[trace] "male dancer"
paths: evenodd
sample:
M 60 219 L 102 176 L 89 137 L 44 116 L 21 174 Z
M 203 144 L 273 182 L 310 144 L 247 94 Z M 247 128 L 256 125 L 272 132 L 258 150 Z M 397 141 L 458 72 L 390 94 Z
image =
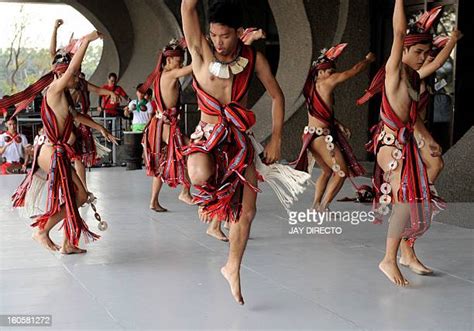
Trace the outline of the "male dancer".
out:
M 255 115 L 245 107 L 246 97 L 250 79 L 254 71 L 272 98 L 273 128 L 272 138 L 263 153 L 266 163 L 273 163 L 280 158 L 281 137 L 284 115 L 284 99 L 282 91 L 272 74 L 268 62 L 262 54 L 255 52 L 252 48 L 241 43 L 238 36 L 243 32 L 238 5 L 224 1 L 215 2 L 210 8 L 209 19 L 210 45 L 201 31 L 196 7 L 198 0 L 183 0 L 181 7 L 184 34 L 192 59 L 192 66 L 194 77 L 193 85 L 197 93 L 198 103 L 201 114 L 201 122 L 192 137 L 193 141 L 183 154 L 188 155 L 188 169 L 191 182 L 200 192 L 196 199 L 200 207 L 200 218 L 206 221 L 218 220 L 234 222 L 230 229 L 230 248 L 228 260 L 221 272 L 228 282 L 234 299 L 240 304 L 244 304 L 240 286 L 240 266 L 248 238 L 251 224 L 256 212 L 257 175 L 254 163 L 254 149 L 246 132 L 255 122 Z
M 426 80 L 440 68 L 441 68 L 448 59 L 458 40 L 462 37 L 462 33 L 457 30 L 453 30 L 450 37 L 436 37 L 433 41 L 433 48 L 427 56 L 422 66 L 418 71 L 421 80 L 418 110 L 419 121 L 415 127 L 415 136 L 420 149 L 422 158 L 425 164 L 430 184 L 430 190 L 436 195 L 436 191 L 434 184 L 444 166 L 444 163 L 441 154 L 441 149 L 425 126 L 426 113 L 430 98 L 430 94 Z M 361 105 L 368 101 L 374 95 L 380 93 L 382 88 L 385 69 L 381 68 L 364 95 L 357 101 L 357 105 Z M 436 7 L 431 12 L 431 16 L 434 20 L 438 14 L 441 7 Z M 421 16 L 418 22 L 421 22 L 426 17 L 426 13 L 425 16 Z
M 25 90 L 6 99 L 0 100 L 0 107 L 7 107 L 17 103 L 17 111 L 14 116 L 40 92 L 47 87 L 41 109 L 41 115 L 46 135 L 38 139 L 32 169 L 13 196 L 13 207 L 24 207 L 28 199 L 37 200 L 40 195 L 37 189 L 38 181 L 47 174 L 48 186 L 48 195 L 46 212 L 36 218 L 32 226 L 38 226 L 39 230 L 33 235 L 34 239 L 47 248 L 54 251 L 61 249 L 62 253 L 68 254 L 75 253 L 82 253 L 86 251 L 77 247 L 82 233 L 88 239 L 97 240 L 99 236 L 91 232 L 79 213 L 78 208 L 87 200 L 87 192 L 83 186 L 81 181 L 71 166 L 70 159 L 75 157 L 73 146 L 75 138 L 73 131 L 73 121 L 75 120 L 99 130 L 107 140 L 116 143 L 116 138 L 101 126 L 80 114 L 74 113 L 74 104 L 68 90 L 73 88 L 77 82 L 76 77 L 79 73 L 80 66 L 89 43 L 102 36 L 95 30 L 77 42 L 75 55 L 71 59 L 71 55 L 63 52 L 58 52 L 53 62 L 53 70 Z M 49 232 L 60 220 L 64 220 L 65 240 L 62 249 L 49 238 Z
M 187 176 L 185 159 L 182 150 L 188 139 L 182 134 L 178 124 L 180 119 L 181 111 L 180 101 L 181 87 L 179 79 L 192 73 L 192 69 L 190 65 L 183 67 L 184 56 L 185 52 L 184 43 L 173 40 L 161 51 L 156 67 L 139 90 L 145 92 L 152 85 L 157 110 L 145 129 L 142 143 L 144 147 L 145 162 L 148 176 L 153 176 L 151 201 L 150 202 L 150 209 L 159 212 L 168 211 L 159 204 L 159 194 L 163 182 L 174 188 L 179 185 L 183 186 L 179 199 L 185 203 L 192 204 L 192 198 L 190 192 L 190 184 Z
M 369 149 L 376 154 L 377 161 L 373 179 L 376 196 L 374 205 L 379 215 L 386 215 L 390 212 L 388 206 L 393 204 L 393 211 L 390 217 L 385 256 L 379 265 L 380 270 L 394 283 L 399 286 L 407 286 L 408 282 L 399 270 L 396 259 L 399 246 L 401 248 L 403 259 L 402 263 L 421 274 L 430 274 L 432 271 L 426 267 L 418 260 L 413 247 L 414 241 L 428 229 L 433 215 L 432 194 L 429 188 L 429 178 L 414 134 L 421 122 L 418 115 L 419 103 L 420 77 L 417 71 L 421 69 L 431 46 L 433 37 L 430 30 L 439 12 L 438 7 L 424 15 L 408 31 L 403 0 L 396 0 L 393 18 L 394 38 L 390 56 L 385 67 L 374 79 L 371 88 L 377 86 L 382 90 L 381 121 L 373 130 L 373 138 Z M 440 156 L 440 150 L 435 142 L 429 145 L 432 156 Z M 360 102 L 370 98 L 374 93 L 370 89 Z
M 375 59 L 374 53 L 368 53 L 365 59 L 346 71 L 340 73 L 335 71 L 335 62 L 348 44 L 340 44 L 324 52 L 311 68 L 303 92 L 306 99 L 309 120 L 303 134 L 303 145 L 299 156 L 295 163 L 295 169 L 309 172 L 311 174 L 314 162 L 308 162 L 308 156 L 312 156 L 321 168 L 322 172 L 315 184 L 315 194 L 312 208 L 318 211 L 324 211 L 328 209 L 329 205 L 340 190 L 347 175 L 354 177 L 364 174 L 365 170 L 357 161 L 345 136 L 349 138 L 350 132 L 339 122 L 335 119 L 333 110 L 334 100 L 333 94 L 336 87 L 365 70 Z

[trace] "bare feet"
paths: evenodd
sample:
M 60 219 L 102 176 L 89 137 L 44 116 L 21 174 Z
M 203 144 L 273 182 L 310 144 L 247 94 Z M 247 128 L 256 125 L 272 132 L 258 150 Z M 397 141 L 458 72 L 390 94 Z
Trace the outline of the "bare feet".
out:
M 379 269 L 386 275 L 389 280 L 393 282 L 395 285 L 404 287 L 408 285 L 409 285 L 409 283 L 403 276 L 398 267 L 396 263 L 396 261 L 391 262 L 384 259 L 379 265 Z
M 189 191 L 190 190 L 183 189 L 179 195 L 178 198 L 179 200 L 184 202 L 185 203 L 190 205 L 194 205 L 193 200 L 193 198 Z
M 161 204 L 156 204 L 155 206 L 151 205 L 150 204 L 150 209 L 156 212 L 167 212 L 168 210 L 160 205 Z
M 428 268 L 420 262 L 416 256 L 409 258 L 401 257 L 399 261 L 401 265 L 408 268 L 413 272 L 419 275 L 431 275 L 433 274 L 433 270 Z
M 87 252 L 88 251 L 84 249 L 80 249 L 80 248 L 73 245 L 67 241 L 62 245 L 64 246 L 60 249 L 60 253 L 63 254 L 69 255 L 72 254 L 83 254 Z
M 226 267 L 222 267 L 221 270 L 222 275 L 223 275 L 229 284 L 231 291 L 232 294 L 237 303 L 241 304 L 239 305 L 244 305 L 244 301 L 242 295 L 241 296 L 240 281 L 240 276 L 239 271 L 236 271 L 232 272 Z
M 400 247 L 401 247 L 401 257 L 399 261 L 402 266 L 407 267 L 413 272 L 419 275 L 429 275 L 433 274 L 433 270 L 430 269 L 420 262 L 415 253 L 414 247 L 410 246 L 407 240 L 402 240 Z
M 229 240 L 226 236 L 222 231 L 220 227 L 220 223 L 217 221 L 215 221 L 210 224 L 206 232 L 206 234 L 217 239 L 221 241 L 228 242 Z M 217 225 L 217 226 L 215 225 L 216 223 Z
M 49 234 L 48 232 L 44 231 L 38 231 L 32 235 L 32 239 L 36 241 L 47 249 L 53 251 L 58 251 L 60 248 L 60 246 L 56 244 L 50 239 Z

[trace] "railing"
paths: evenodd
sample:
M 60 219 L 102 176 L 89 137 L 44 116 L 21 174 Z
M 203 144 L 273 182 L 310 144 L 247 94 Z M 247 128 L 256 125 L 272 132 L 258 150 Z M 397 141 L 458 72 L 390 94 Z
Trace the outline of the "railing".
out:
M 114 135 L 122 140 L 124 136 L 123 132 L 129 130 L 130 120 L 119 116 L 115 117 L 104 116 L 93 116 L 92 118 L 95 122 L 99 123 L 108 129 Z M 195 126 L 199 121 L 199 113 L 195 102 L 191 103 L 183 103 L 183 116 L 181 126 L 184 134 L 188 136 L 194 131 Z M 42 121 L 38 113 L 34 113 L 39 117 L 18 117 L 18 132 L 27 135 L 28 141 L 32 143 L 42 124 Z M 114 166 L 121 162 L 118 158 L 117 147 L 116 145 L 106 141 L 99 133 L 93 130 L 94 137 L 97 137 L 101 144 L 112 150 L 112 152 L 108 160 L 106 159 L 102 159 L 102 164 Z M 91 115 L 98 114 L 95 108 L 91 108 Z

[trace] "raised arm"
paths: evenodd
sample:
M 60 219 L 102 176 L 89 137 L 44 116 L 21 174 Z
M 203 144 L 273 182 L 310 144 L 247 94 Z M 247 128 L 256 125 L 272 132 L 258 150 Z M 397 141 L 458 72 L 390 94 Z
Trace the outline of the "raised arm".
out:
M 440 52 L 434 59 L 433 61 L 425 65 L 420 69 L 418 71 L 421 79 L 428 77 L 441 68 L 448 59 L 458 40 L 462 38 L 462 33 L 457 30 L 453 30 L 450 38 L 448 42 L 445 46 Z
M 344 82 L 364 71 L 370 64 L 370 63 L 374 62 L 376 58 L 374 53 L 369 52 L 366 56 L 365 59 L 361 61 L 356 64 L 350 69 L 343 72 L 333 74 L 327 79 L 329 83 L 335 86 Z
M 57 19 L 54 24 L 53 32 L 51 37 L 50 48 L 50 55 L 52 59 L 55 57 L 57 49 L 57 32 L 59 28 L 64 22 L 62 19 Z
M 395 0 L 395 5 L 393 19 L 393 42 L 390 55 L 387 61 L 386 66 L 387 78 L 393 82 L 398 84 L 400 80 L 400 70 L 402 66 L 402 59 L 404 44 L 406 33 L 407 27 L 407 23 L 404 6 L 404 0 Z
M 89 43 L 99 38 L 102 38 L 102 36 L 99 32 L 95 31 L 80 39 L 82 42 L 78 50 L 73 57 L 72 60 L 64 74 L 61 77 L 55 84 L 51 85 L 50 90 L 52 92 L 61 93 L 67 86 L 69 81 L 79 70 L 85 54 L 88 47 Z
M 182 0 L 181 9 L 183 28 L 184 33 L 188 49 L 191 55 L 193 67 L 200 66 L 202 62 L 204 55 L 204 49 L 205 47 L 209 48 L 206 40 L 201 30 L 196 5 L 197 7 L 198 0 Z
M 258 78 L 264 86 L 268 93 L 272 99 L 272 136 L 270 141 L 265 148 L 264 154 L 266 163 L 274 163 L 280 158 L 281 140 L 284 118 L 284 107 L 285 101 L 283 93 L 278 83 L 272 73 L 268 62 L 264 56 L 259 52 L 257 52 L 256 63 L 255 70 Z

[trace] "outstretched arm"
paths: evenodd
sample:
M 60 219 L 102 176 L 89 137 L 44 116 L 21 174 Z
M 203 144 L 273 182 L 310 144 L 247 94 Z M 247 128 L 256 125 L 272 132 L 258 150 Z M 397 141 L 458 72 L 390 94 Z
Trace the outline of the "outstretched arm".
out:
M 400 81 L 400 73 L 402 66 L 402 59 L 404 44 L 405 37 L 406 35 L 407 23 L 404 6 L 404 0 L 395 0 L 395 5 L 393 19 L 393 42 L 390 55 L 387 61 L 386 66 L 386 78 L 387 86 L 392 86 L 392 88 L 396 88 Z
M 335 73 L 328 78 L 328 82 L 332 84 L 334 86 L 338 85 L 346 81 L 364 71 L 370 64 L 371 63 L 375 61 L 375 54 L 370 52 L 366 55 L 365 59 L 361 61 L 355 65 L 350 69 L 340 73 Z
M 103 126 L 84 115 L 79 113 L 77 113 L 74 118 L 74 120 L 81 124 L 82 124 L 96 130 L 100 132 L 106 140 L 113 143 L 117 145 L 119 143 L 117 143 L 119 139 L 113 135 L 104 127 Z
M 59 28 L 64 22 L 62 19 L 57 19 L 54 24 L 54 26 L 50 44 L 50 55 L 52 59 L 55 57 L 57 49 L 57 32 Z
M 121 99 L 120 96 L 112 91 L 99 87 L 89 82 L 87 82 L 87 86 L 88 90 L 89 91 L 97 95 L 102 96 L 109 96 L 111 101 L 115 103 L 119 103 Z
M 457 30 L 453 30 L 450 39 L 446 45 L 441 51 L 434 59 L 433 61 L 425 65 L 420 69 L 418 71 L 421 79 L 428 77 L 441 68 L 448 59 L 458 40 L 462 38 L 462 33 Z
M 281 140 L 284 118 L 284 107 L 285 101 L 283 93 L 278 83 L 272 73 L 268 62 L 264 56 L 259 52 L 257 52 L 256 63 L 255 68 L 257 76 L 264 86 L 272 99 L 272 136 L 270 141 L 265 148 L 264 154 L 265 158 L 265 162 L 270 164 L 279 160 L 281 152 Z
M 176 69 L 171 71 L 170 73 L 172 76 L 172 78 L 177 79 L 190 75 L 192 72 L 192 66 L 191 64 L 182 68 Z

